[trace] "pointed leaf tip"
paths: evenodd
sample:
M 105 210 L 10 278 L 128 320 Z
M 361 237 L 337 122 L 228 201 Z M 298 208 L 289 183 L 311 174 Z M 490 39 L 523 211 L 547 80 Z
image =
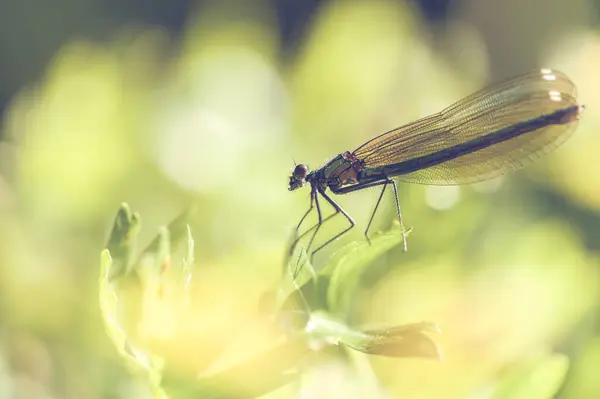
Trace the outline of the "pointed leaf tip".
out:
M 129 205 L 126 203 L 122 203 L 115 217 L 112 229 L 106 245 L 106 247 L 110 252 L 114 262 L 114 266 L 111 270 L 110 280 L 120 276 L 125 275 L 130 270 L 134 249 L 134 239 L 140 230 L 141 220 L 139 214 L 131 212 Z
M 439 346 L 424 332 L 431 332 L 440 333 L 441 331 L 435 323 L 428 323 L 424 322 L 389 328 L 363 331 L 364 337 L 357 342 L 350 342 L 346 344 L 356 350 L 369 354 L 393 357 L 414 357 L 435 358 L 439 360 L 443 360 L 443 355 Z

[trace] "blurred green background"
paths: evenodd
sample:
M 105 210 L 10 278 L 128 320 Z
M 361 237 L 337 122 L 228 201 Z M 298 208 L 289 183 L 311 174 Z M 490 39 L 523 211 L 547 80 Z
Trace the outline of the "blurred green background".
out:
M 424 320 L 436 321 L 445 333 L 436 339 L 444 352 L 446 361 L 371 358 L 377 384 L 365 385 L 342 365 L 333 363 L 322 367 L 303 383 L 304 397 L 484 398 L 493 397 L 532 397 L 518 392 L 499 393 L 498 388 L 542 358 L 560 370 L 569 367 L 557 398 L 600 398 L 600 166 L 598 162 L 600 118 L 600 3 L 592 0 L 318 1 L 185 1 L 3 0 L 0 4 L 0 103 L 2 108 L 0 160 L 0 398 L 149 398 L 146 384 L 128 373 L 105 334 L 98 303 L 99 256 L 120 203 L 124 200 L 143 216 L 142 244 L 192 202 L 198 210 L 193 222 L 197 264 L 218 275 L 209 304 L 229 300 L 238 311 L 254 312 L 260 292 L 277 283 L 288 236 L 309 204 L 309 190 L 288 193 L 287 182 L 294 159 L 315 168 L 342 151 L 352 150 L 371 136 L 437 111 L 490 82 L 539 67 L 558 68 L 572 78 L 587 109 L 574 136 L 557 151 L 524 170 L 490 182 L 462 187 L 398 186 L 405 224 L 414 227 L 406 254 L 398 247 L 376 261 L 365 278 L 350 320 L 356 323 L 409 323 Z M 359 227 L 316 257 L 317 268 L 346 241 L 360 240 L 379 191 L 371 190 L 337 199 L 357 221 Z M 541 374 L 528 380 L 542 397 L 553 397 L 558 382 Z M 390 195 L 376 221 L 379 228 L 388 229 L 395 217 Z M 343 226 L 341 218 L 323 231 L 322 237 Z M 186 347 L 189 356 L 202 356 L 197 347 Z

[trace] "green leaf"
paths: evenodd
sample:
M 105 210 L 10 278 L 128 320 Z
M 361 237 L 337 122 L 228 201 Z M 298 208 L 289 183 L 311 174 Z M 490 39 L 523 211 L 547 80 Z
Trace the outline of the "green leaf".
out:
M 170 236 L 169 243 L 170 248 L 174 250 L 184 243 L 187 243 L 188 247 L 187 255 L 189 256 L 189 243 L 190 235 L 189 220 L 195 211 L 195 208 L 191 207 L 183 212 L 168 224 L 166 228 L 168 231 Z M 161 245 L 165 245 L 161 241 L 161 236 L 159 235 L 153 239 L 146 249 L 142 253 L 142 258 L 146 253 L 154 254 L 159 252 Z M 192 249 L 193 251 L 193 244 Z
M 138 234 L 141 226 L 141 219 L 138 213 L 132 213 L 127 203 L 122 203 L 118 211 L 106 246 L 112 257 L 112 264 L 108 280 L 112 280 L 120 276 L 126 275 L 131 269 L 135 250 L 135 238 Z
M 553 398 L 561 386 L 563 382 L 569 367 L 569 361 L 567 356 L 560 354 L 549 354 L 533 359 L 529 360 L 511 369 L 508 375 L 501 381 L 492 398 L 497 399 L 548 399 Z
M 352 302 L 364 271 L 376 258 L 402 242 L 402 235 L 397 229 L 390 232 L 382 233 L 377 235 L 371 240 L 371 244 L 365 241 L 358 241 L 349 244 L 334 254 L 328 264 L 319 274 L 323 276 L 331 275 L 327 297 L 328 308 L 336 314 L 344 315 L 348 313 L 351 307 Z
M 145 279 L 162 275 L 171 269 L 172 263 L 172 255 L 178 248 L 184 245 L 184 249 L 183 256 L 180 267 L 180 280 L 184 286 L 189 284 L 194 264 L 194 241 L 191 232 L 191 227 L 187 222 L 194 210 L 193 208 L 189 208 L 165 226 L 161 227 L 158 234 L 145 249 L 140 255 L 139 259 L 134 266 L 136 270 Z
M 394 357 L 421 357 L 442 359 L 441 351 L 437 345 L 426 333 L 440 333 L 439 328 L 433 323 L 424 322 L 392 327 L 376 329 L 358 329 L 350 327 L 326 312 L 319 311 L 310 313 L 310 318 L 306 326 L 305 331 L 311 347 L 317 348 L 332 345 L 344 344 L 353 349 L 367 354 Z
M 129 328 L 135 329 L 140 317 L 140 302 L 149 285 L 155 285 L 159 283 L 161 275 L 169 268 L 171 261 L 171 247 L 185 241 L 187 245 L 185 255 L 182 261 L 182 269 L 188 283 L 194 259 L 193 251 L 194 243 L 189 225 L 183 222 L 188 218 L 189 212 L 184 213 L 177 218 L 167 227 L 162 227 L 158 234 L 137 262 L 133 262 L 135 241 L 140 228 L 140 217 L 136 213 L 132 214 L 128 205 L 123 203 L 118 211 L 112 231 L 105 250 L 101 253 L 101 266 L 99 284 L 99 300 L 106 331 L 126 365 L 133 373 L 146 375 L 156 398 L 167 398 L 160 386 L 163 360 L 136 344 L 128 334 Z M 116 252 L 117 256 L 111 257 L 111 250 Z M 174 236 L 169 229 L 174 229 Z
M 308 299 L 314 296 L 317 289 L 317 276 L 313 267 L 306 253 L 303 248 L 296 247 L 293 252 L 288 255 L 284 263 L 284 273 L 278 287 L 274 302 L 271 298 L 270 307 L 276 312 L 288 314 L 308 314 L 311 309 Z M 267 301 L 266 295 L 264 300 Z M 303 328 L 304 324 L 300 326 Z
M 436 324 L 425 322 L 417 323 L 394 327 L 361 331 L 361 336 L 354 336 L 358 339 L 350 339 L 342 341 L 348 346 L 358 351 L 373 355 L 379 355 L 391 357 L 415 357 L 436 358 L 440 360 L 443 358 L 440 348 L 437 345 L 425 332 L 441 333 L 441 332 Z
M 187 236 L 186 244 L 186 248 L 185 255 L 182 262 L 181 274 L 181 278 L 184 283 L 184 286 L 187 287 L 191 280 L 195 260 L 194 253 L 195 243 L 192 234 L 190 225 L 186 225 L 186 238 Z
M 128 336 L 119 319 L 119 299 L 114 289 L 114 284 L 110 282 L 111 269 L 114 265 L 109 249 L 105 249 L 101 254 L 101 266 L 99 282 L 99 303 L 107 334 L 111 340 L 125 364 L 133 373 L 146 375 L 150 383 L 152 389 L 156 397 L 163 397 L 162 390 L 160 387 L 160 376 L 157 365 L 158 360 L 148 355 L 143 351 L 133 345 Z
M 170 253 L 171 255 L 170 237 L 170 233 L 167 227 L 163 226 L 159 228 L 159 233 L 154 240 L 158 244 L 152 248 L 157 252 L 144 251 L 144 256 L 136 266 L 139 274 L 146 278 L 159 276 L 164 274 L 170 268 L 171 262 Z
M 105 324 L 107 333 L 113 342 L 122 357 L 128 359 L 130 354 L 125 350 L 126 346 L 127 336 L 120 324 L 117 317 L 118 305 L 118 298 L 110 284 L 109 277 L 111 273 L 111 269 L 114 264 L 108 248 L 101 252 L 101 268 L 99 282 L 99 299 L 100 307 Z
M 305 328 L 305 332 L 311 343 L 311 347 L 321 347 L 327 345 L 338 345 L 339 343 L 356 342 L 366 338 L 365 334 L 360 331 L 352 329 L 344 323 L 325 311 L 315 311 L 310 314 L 310 318 Z
M 294 243 L 294 237 L 291 237 L 291 243 L 287 246 L 291 248 L 291 252 L 286 257 L 284 263 L 284 270 L 283 281 L 287 280 L 293 283 L 291 292 L 292 291 L 299 288 L 308 283 L 315 282 L 317 277 L 315 270 L 304 248 Z M 289 293 L 285 293 L 284 298 Z

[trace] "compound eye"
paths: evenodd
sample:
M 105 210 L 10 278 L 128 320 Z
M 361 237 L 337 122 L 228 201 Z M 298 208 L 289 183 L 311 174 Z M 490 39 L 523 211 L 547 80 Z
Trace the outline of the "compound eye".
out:
M 300 164 L 295 167 L 293 174 L 295 178 L 300 180 L 305 179 L 308 173 L 308 166 L 304 164 Z

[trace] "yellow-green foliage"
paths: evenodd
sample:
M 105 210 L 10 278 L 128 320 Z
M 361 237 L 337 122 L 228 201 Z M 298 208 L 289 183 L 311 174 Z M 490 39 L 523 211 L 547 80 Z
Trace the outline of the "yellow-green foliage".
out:
M 233 366 L 273 363 L 279 348 L 290 349 L 288 361 L 306 348 L 307 335 L 287 348 L 279 325 L 258 310 L 263 293 L 281 288 L 282 266 L 291 231 L 309 205 L 307 190 L 289 193 L 286 184 L 294 159 L 315 169 L 340 152 L 353 149 L 376 134 L 437 111 L 484 85 L 502 66 L 491 68 L 475 31 L 451 23 L 443 33 L 463 59 L 447 60 L 445 47 L 431 40 L 421 20 L 404 2 L 384 0 L 334 0 L 316 11 L 295 53 L 281 58 L 276 18 L 266 2 L 209 2 L 190 18 L 179 42 L 156 27 L 121 28 L 111 39 L 72 38 L 60 48 L 38 80 L 12 97 L 1 126 L 4 140 L 0 148 L 0 397 L 149 398 L 147 371 L 152 369 L 154 387 L 161 381 L 184 395 L 197 392 L 196 376 L 212 388 L 251 387 L 252 380 L 278 385 L 258 377 L 275 375 L 257 367 L 254 375 Z M 494 398 L 546 398 L 585 399 L 600 398 L 598 334 L 600 211 L 600 168 L 597 161 L 600 144 L 600 36 L 582 21 L 578 29 L 540 44 L 538 66 L 560 69 L 572 77 L 587 108 L 572 139 L 552 154 L 524 170 L 494 182 L 458 188 L 398 185 L 405 226 L 412 227 L 406 254 L 400 249 L 391 197 L 386 196 L 372 231 L 384 230 L 376 247 L 365 244 L 363 233 L 378 193 L 374 190 L 336 198 L 356 220 L 357 228 L 316 256 L 313 275 L 302 276 L 327 291 L 306 306 L 299 297 L 289 301 L 311 312 L 327 338 L 309 336 L 309 343 L 329 348 L 299 379 L 271 393 L 272 397 L 291 397 L 302 390 L 307 397 Z M 388 350 L 389 326 L 423 326 L 420 321 L 435 323 L 444 333 L 431 336 L 445 361 L 371 356 L 354 350 L 332 356 L 328 352 L 349 343 L 366 351 L 370 330 Z M 127 239 L 107 244 L 115 211 L 124 200 L 145 218 L 141 230 L 132 214 L 123 219 L 135 225 L 140 251 Z M 547 14 L 588 3 L 583 1 L 534 8 L 539 19 L 528 21 L 534 39 Z M 169 265 L 187 276 L 194 263 L 193 285 L 183 288 L 178 274 L 165 285 L 154 272 Z M 179 230 L 163 227 L 192 204 L 195 210 Z M 506 40 L 506 65 L 523 57 L 503 36 L 493 40 Z M 320 240 L 338 231 L 345 221 L 341 218 L 319 231 Z M 286 295 L 274 295 L 279 306 L 296 287 L 286 280 Z M 482 2 L 504 7 L 521 7 L 521 2 Z M 123 255 L 143 253 L 148 247 L 152 257 Z M 134 353 L 154 356 L 144 363 Z M 513 21 L 505 21 L 502 29 L 509 33 Z M 19 37 L 1 36 L 19 46 Z M 98 287 L 100 252 L 103 270 Z

